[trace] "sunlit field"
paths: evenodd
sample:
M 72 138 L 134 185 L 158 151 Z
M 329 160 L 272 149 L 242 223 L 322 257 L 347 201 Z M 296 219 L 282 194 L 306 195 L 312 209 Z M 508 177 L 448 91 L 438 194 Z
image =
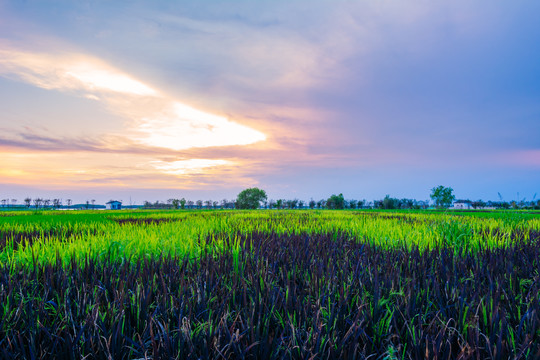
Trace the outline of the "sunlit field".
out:
M 37 211 L 0 213 L 0 357 L 45 359 L 55 356 L 94 359 L 176 358 L 251 359 L 301 358 L 390 359 L 475 359 L 540 358 L 540 214 L 524 212 L 486 212 L 482 213 L 298 210 L 216 211 Z

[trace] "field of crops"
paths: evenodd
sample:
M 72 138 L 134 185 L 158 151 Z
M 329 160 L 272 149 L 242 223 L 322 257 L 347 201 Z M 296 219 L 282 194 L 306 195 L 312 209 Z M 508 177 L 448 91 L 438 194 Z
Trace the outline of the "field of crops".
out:
M 0 358 L 48 359 L 52 357 L 98 359 L 176 358 L 181 359 L 282 359 L 348 359 L 477 359 L 540 358 L 540 214 L 512 212 L 472 213 L 356 211 L 228 211 L 210 211 L 0 212 Z

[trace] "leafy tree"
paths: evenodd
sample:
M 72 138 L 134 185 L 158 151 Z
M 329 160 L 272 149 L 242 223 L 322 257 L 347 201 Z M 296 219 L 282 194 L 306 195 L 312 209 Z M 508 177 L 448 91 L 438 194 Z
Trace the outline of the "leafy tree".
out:
M 439 186 L 431 189 L 432 191 L 431 196 L 430 194 L 431 199 L 435 201 L 437 207 L 449 207 L 455 199 L 455 197 L 453 194 L 453 189 L 450 187 L 445 187 L 441 185 Z
M 25 205 L 28 209 L 31 205 L 32 199 L 28 197 L 24 199 Z
M 476 200 L 478 201 L 474 201 L 470 204 L 472 205 L 474 209 L 481 208 L 485 207 L 486 205 L 486 203 L 485 202 L 481 200 Z
M 237 197 L 236 206 L 239 209 L 255 209 L 259 208 L 262 202 L 267 199 L 267 195 L 265 191 L 261 189 L 257 188 L 248 188 L 239 193 Z
M 187 199 L 183 198 L 179 200 L 180 207 L 182 210 L 185 209 L 186 204 L 186 200 Z
M 316 205 L 316 203 L 313 199 L 312 197 L 311 200 L 309 202 L 309 207 L 310 209 L 314 209 Z
M 330 209 L 344 209 L 345 205 L 345 200 L 343 194 L 339 193 L 341 194 L 337 195 L 333 194 L 326 202 L 327 208 Z

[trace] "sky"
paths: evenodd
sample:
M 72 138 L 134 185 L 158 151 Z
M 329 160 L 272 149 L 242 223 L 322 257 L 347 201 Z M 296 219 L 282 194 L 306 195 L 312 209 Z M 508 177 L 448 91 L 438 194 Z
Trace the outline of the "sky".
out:
M 265 189 L 270 199 L 322 199 L 342 192 L 346 199 L 380 199 L 386 195 L 427 200 L 432 188 L 441 185 L 452 187 L 457 198 L 476 200 L 532 200 L 540 188 L 540 45 L 540 2 L 533 0 L 511 2 L 495 0 L 331 1 L 272 1 L 262 0 L 210 1 L 0 0 L 0 199 L 29 197 L 70 198 L 76 203 L 94 199 L 100 204 L 112 199 L 133 203 L 179 198 L 211 200 L 231 199 L 248 186 Z

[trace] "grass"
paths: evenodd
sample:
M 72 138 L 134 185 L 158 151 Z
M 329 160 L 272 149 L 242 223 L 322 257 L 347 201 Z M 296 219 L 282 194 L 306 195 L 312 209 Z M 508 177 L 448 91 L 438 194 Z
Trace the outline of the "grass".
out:
M 434 358 L 500 358 L 540 358 L 540 216 L 510 212 L 489 214 L 373 211 L 222 211 L 30 212 L 0 217 L 0 357 L 36 358 L 64 357 L 97 359 L 166 358 L 264 358 L 352 358 L 407 359 Z

